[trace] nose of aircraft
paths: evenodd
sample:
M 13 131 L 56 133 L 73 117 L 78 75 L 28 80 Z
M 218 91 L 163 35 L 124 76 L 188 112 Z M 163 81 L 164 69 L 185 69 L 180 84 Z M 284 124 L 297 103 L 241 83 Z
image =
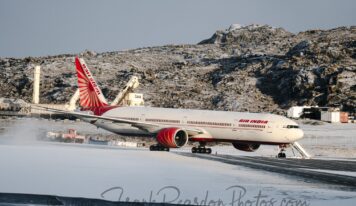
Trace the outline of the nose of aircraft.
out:
M 296 141 L 302 139 L 304 136 L 304 134 L 303 130 L 300 129 L 296 129 L 294 132 L 294 139 L 293 137 L 294 141 Z

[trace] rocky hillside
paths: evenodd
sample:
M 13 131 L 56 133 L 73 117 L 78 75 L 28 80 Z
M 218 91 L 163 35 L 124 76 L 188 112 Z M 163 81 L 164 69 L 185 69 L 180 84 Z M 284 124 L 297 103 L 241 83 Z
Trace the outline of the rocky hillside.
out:
M 218 31 L 210 38 L 202 41 L 196 45 L 172 45 L 134 49 L 126 51 L 99 53 L 86 51 L 78 55 L 84 57 L 108 99 L 113 100 L 118 92 L 128 80 L 131 75 L 139 75 L 141 85 L 137 91 L 145 94 L 146 105 L 161 107 L 186 108 L 280 113 L 291 106 L 300 105 L 339 106 L 348 111 L 354 111 L 356 104 L 356 26 L 350 27 L 342 27 L 329 30 L 312 30 L 293 34 L 281 28 L 274 28 L 267 25 L 251 25 L 247 26 L 233 25 L 228 29 L 224 31 Z M 32 74 L 34 65 L 41 65 L 42 69 L 41 80 L 41 95 L 40 102 L 45 103 L 62 103 L 68 101 L 76 88 L 76 77 L 74 65 L 74 58 L 75 54 L 44 57 L 30 57 L 21 59 L 7 58 L 0 58 L 0 93 L 2 97 L 21 98 L 30 102 L 32 98 Z

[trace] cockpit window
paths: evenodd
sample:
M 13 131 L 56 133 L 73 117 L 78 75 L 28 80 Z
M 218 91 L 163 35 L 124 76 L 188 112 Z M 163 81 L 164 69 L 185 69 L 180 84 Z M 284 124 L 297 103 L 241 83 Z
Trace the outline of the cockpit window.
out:
M 286 125 L 288 126 L 284 126 L 284 128 L 289 128 L 287 129 L 295 128 L 299 128 L 299 126 L 297 125 Z

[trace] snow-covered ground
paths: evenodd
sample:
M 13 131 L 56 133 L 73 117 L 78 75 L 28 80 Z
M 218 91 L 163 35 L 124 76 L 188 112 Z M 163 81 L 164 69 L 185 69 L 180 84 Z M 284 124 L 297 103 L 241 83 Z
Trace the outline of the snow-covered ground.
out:
M 245 193 L 240 200 L 240 202 L 254 201 L 261 191 L 261 200 L 269 201 L 273 198 L 280 205 L 282 201 L 301 201 L 313 205 L 323 205 L 331 201 L 352 205 L 356 199 L 356 193 L 329 189 L 319 185 L 305 182 L 277 174 L 252 170 L 247 168 L 211 161 L 191 158 L 165 152 L 151 152 L 141 149 L 107 149 L 103 146 L 89 147 L 81 145 L 44 144 L 38 145 L 0 145 L 0 163 L 1 167 L 0 180 L 0 192 L 6 192 L 40 194 L 49 194 L 67 196 L 98 198 L 110 200 L 117 200 L 121 195 L 121 200 L 128 198 L 132 201 L 136 199 L 149 201 L 152 192 L 151 200 L 162 201 L 166 194 L 166 201 L 172 201 L 176 203 L 180 201 L 193 201 L 196 197 L 199 202 L 205 199 L 216 201 L 221 200 L 226 204 L 231 202 L 234 190 L 237 202 L 240 192 Z
M 332 123 L 324 123 L 321 125 L 316 125 L 300 124 L 305 134 L 305 138 L 300 141 L 311 154 L 315 157 L 340 158 L 356 158 L 356 124 L 348 123 L 350 124 Z
M 250 201 L 271 201 L 276 205 L 287 205 L 287 201 L 304 201 L 309 205 L 353 205 L 356 201 L 356 193 L 331 189 L 324 185 L 313 183 L 305 182 L 298 178 L 293 178 L 279 174 L 254 170 L 236 165 L 230 165 L 218 162 L 187 157 L 173 153 L 161 152 L 150 152 L 145 149 L 129 149 L 100 146 L 52 143 L 44 143 L 36 141 L 36 137 L 44 128 L 61 127 L 75 128 L 95 132 L 96 128 L 88 124 L 68 122 L 52 122 L 45 120 L 25 119 L 2 122 L 1 126 L 5 128 L 0 131 L 0 192 L 6 192 L 40 194 L 48 194 L 77 197 L 85 197 L 112 200 L 116 200 L 121 196 L 121 200 L 128 198 L 132 201 L 135 199 L 148 201 L 153 200 L 160 202 L 166 197 L 166 202 L 183 203 L 193 202 L 206 203 L 220 200 L 225 204 L 230 204 L 234 197 L 235 204 L 250 205 Z M 240 153 L 244 155 L 275 155 L 273 147 L 262 147 L 262 152 L 252 153 Z M 231 152 L 238 155 L 240 152 L 229 147 L 215 147 L 218 152 Z M 322 132 L 322 126 L 310 126 L 306 126 L 306 133 L 315 132 L 319 127 Z

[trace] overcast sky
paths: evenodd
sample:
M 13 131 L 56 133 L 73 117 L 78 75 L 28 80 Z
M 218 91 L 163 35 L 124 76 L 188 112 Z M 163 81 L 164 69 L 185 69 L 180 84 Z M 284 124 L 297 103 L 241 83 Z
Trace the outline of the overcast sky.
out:
M 352 0 L 259 0 L 248 0 L 244 1 L 232 0 L 110 0 L 63 0 L 59 1 L 49 0 L 0 0 L 0 57 L 11 57 L 42 56 L 66 53 L 78 53 L 86 49 L 100 52 L 121 50 L 149 46 L 156 46 L 168 44 L 196 43 L 211 36 L 217 30 L 225 29 L 234 23 L 246 25 L 253 23 L 266 24 L 277 27 L 282 27 L 290 31 L 295 32 L 318 28 L 325 29 L 343 26 L 356 25 L 356 1 Z

